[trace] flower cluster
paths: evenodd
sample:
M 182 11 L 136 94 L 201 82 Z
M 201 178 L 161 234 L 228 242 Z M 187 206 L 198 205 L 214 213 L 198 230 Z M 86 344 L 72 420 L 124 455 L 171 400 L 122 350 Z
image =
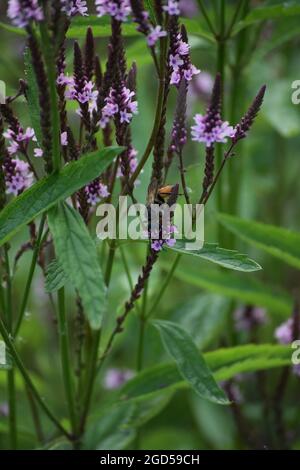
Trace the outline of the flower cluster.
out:
M 131 13 L 131 9 L 129 0 L 96 0 L 95 5 L 96 3 L 97 16 L 101 17 L 105 15 L 109 15 L 118 21 L 123 22 L 127 21 L 128 18 Z
M 84 16 L 88 16 L 88 10 L 86 2 L 86 0 L 61 0 L 62 8 L 62 9 L 67 15 L 68 16 L 74 16 L 78 14 Z
M 222 120 L 219 113 L 212 113 L 208 108 L 206 115 L 197 114 L 194 118 L 195 124 L 192 128 L 192 140 L 205 143 L 206 147 L 210 148 L 212 144 L 216 142 L 221 143 L 226 143 L 228 137 L 233 138 L 236 132 L 233 126 L 230 126 L 228 122 Z
M 137 156 L 138 152 L 131 144 L 127 150 L 127 157 L 129 164 L 129 175 L 131 176 L 135 171 L 137 167 L 138 163 Z M 117 177 L 119 178 L 125 176 L 120 165 L 117 173 Z M 137 185 L 137 180 L 135 184 Z
M 7 15 L 11 20 L 14 25 L 21 28 L 26 27 L 32 21 L 36 21 L 38 22 L 44 19 L 43 11 L 39 5 L 38 0 L 28 0 L 24 1 L 18 0 L 9 0 L 8 7 Z
M 10 155 L 14 155 L 19 151 L 26 149 L 30 141 L 36 142 L 37 141 L 34 130 L 29 127 L 25 130 L 20 126 L 17 133 L 10 128 L 2 134 L 4 137 L 9 140 L 9 145 L 7 149 Z M 34 148 L 34 156 L 38 157 L 42 156 L 42 150 L 39 148 Z
M 102 110 L 101 118 L 99 122 L 99 126 L 104 129 L 113 117 L 119 119 L 121 124 L 125 123 L 129 124 L 131 122 L 133 115 L 138 113 L 138 105 L 137 101 L 133 100 L 135 93 L 125 86 L 123 86 L 121 91 L 119 94 L 111 87 L 109 95 L 105 100 L 105 105 Z
M 284 344 L 290 344 L 293 340 L 293 329 L 294 321 L 292 317 L 278 327 L 275 331 L 275 337 L 279 343 Z
M 173 237 L 176 232 L 177 234 L 177 228 L 176 226 L 171 224 L 167 228 L 163 228 L 159 230 L 151 229 L 151 248 L 156 252 L 160 252 L 163 248 L 164 246 L 173 247 L 176 243 L 176 239 Z
M 170 16 L 179 16 L 181 12 L 180 9 L 178 0 L 168 0 L 168 4 L 162 8 L 166 11 Z
M 108 370 L 105 376 L 104 383 L 104 387 L 108 390 L 112 390 L 120 388 L 120 387 L 134 376 L 133 372 L 130 370 L 122 370 L 114 368 Z
M 275 331 L 275 337 L 280 344 L 282 344 L 287 345 L 292 343 L 295 338 L 295 329 L 299 329 L 297 330 L 300 331 L 300 325 L 299 323 L 295 325 L 295 320 L 296 322 L 300 321 L 296 318 L 292 317 L 285 322 L 280 325 Z M 300 376 L 300 364 L 294 364 L 293 367 L 293 373 L 296 375 Z
M 19 159 L 6 158 L 4 162 L 5 175 L 6 191 L 7 194 L 12 194 L 16 196 L 29 187 L 30 187 L 33 181 L 33 175 L 30 171 L 29 164 Z
M 163 37 L 167 37 L 167 32 L 163 30 L 160 25 L 153 27 L 150 21 L 148 12 L 144 8 L 144 3 L 140 0 L 131 0 L 131 4 L 132 10 L 134 17 L 133 19 L 138 25 L 136 30 L 142 33 L 147 37 L 147 42 L 149 47 L 154 47 L 158 40 Z
M 85 187 L 85 192 L 87 197 L 87 201 L 91 206 L 95 206 L 100 200 L 109 196 L 108 188 L 105 184 L 101 183 L 99 179 L 95 180 Z
M 92 114 L 94 110 L 97 110 L 97 100 L 99 92 L 96 90 L 94 90 L 94 83 L 90 81 L 86 81 L 83 87 L 80 91 L 76 89 L 74 78 L 64 75 L 62 72 L 57 79 L 57 84 L 66 86 L 65 97 L 70 100 L 76 101 L 80 104 L 84 104 L 88 103 L 89 109 L 90 114 Z M 81 111 L 79 107 L 76 112 L 81 116 Z
M 169 57 L 169 65 L 171 69 L 171 84 L 178 86 L 183 78 L 184 79 L 189 82 L 192 80 L 193 76 L 197 75 L 201 72 L 191 63 L 190 56 L 190 47 L 188 43 L 183 40 L 182 33 L 178 33 L 175 42 L 171 45 L 171 49 Z
M 234 313 L 235 327 L 237 331 L 250 331 L 254 328 L 261 325 L 265 324 L 267 321 L 266 311 L 261 308 L 249 306 L 237 309 Z

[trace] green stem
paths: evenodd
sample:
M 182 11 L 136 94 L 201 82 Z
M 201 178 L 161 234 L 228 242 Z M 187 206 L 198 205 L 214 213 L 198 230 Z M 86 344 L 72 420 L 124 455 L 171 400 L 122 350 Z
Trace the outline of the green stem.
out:
M 40 224 L 38 232 L 38 236 L 35 245 L 32 257 L 32 259 L 27 280 L 20 310 L 15 329 L 14 330 L 14 336 L 17 336 L 22 323 L 23 318 L 25 313 L 30 292 L 30 288 L 32 283 L 33 278 L 41 244 L 42 236 L 46 218 L 43 214 Z
M 16 401 L 15 378 L 15 373 L 14 368 L 7 371 L 7 389 L 8 395 L 9 417 L 9 425 L 10 445 L 12 450 L 17 450 L 17 431 L 16 408 Z M 12 303 L 12 288 L 10 267 L 9 256 L 9 246 L 7 243 L 4 248 L 5 257 L 6 277 L 6 318 L 8 331 L 11 333 L 13 328 Z
M 31 379 L 17 351 L 11 338 L 9 333 L 0 317 L 0 333 L 12 357 L 22 376 L 33 396 L 44 412 L 60 432 L 65 435 L 68 439 L 72 440 L 73 436 L 69 434 L 67 430 L 62 426 L 40 396 Z
M 207 25 L 211 32 L 214 36 L 216 35 L 216 31 L 215 31 L 211 21 L 209 17 L 204 4 L 202 0 L 197 0 L 199 8 L 207 24 Z
M 143 367 L 144 350 L 144 346 L 145 330 L 147 321 L 146 312 L 147 308 L 148 292 L 148 287 L 149 283 L 147 281 L 146 283 L 143 294 L 142 305 L 142 309 L 139 317 L 140 323 L 140 327 L 138 343 L 137 358 L 137 372 L 141 371 Z
M 49 34 L 46 23 L 41 21 L 40 26 L 41 40 L 41 44 L 46 66 L 48 78 L 51 107 L 52 142 L 52 153 L 53 167 L 54 171 L 58 171 L 61 167 L 60 144 L 60 120 L 57 95 L 55 61 L 54 50 Z
M 69 351 L 70 350 L 69 341 L 68 327 L 67 323 L 65 307 L 65 295 L 64 288 L 60 288 L 58 292 L 58 320 L 59 334 L 61 357 L 61 362 L 63 377 L 65 391 L 69 412 L 70 419 L 73 433 L 74 437 L 76 434 L 76 411 L 75 400 L 74 385 L 71 368 L 71 363 Z
M 219 73 L 221 77 L 221 99 L 222 107 L 224 107 L 224 95 L 225 73 L 226 46 L 225 29 L 225 0 L 219 0 L 220 9 L 219 10 L 219 32 L 217 36 L 217 73 Z M 223 185 L 221 180 L 216 190 L 216 210 L 222 212 L 223 208 L 224 194 L 224 190 Z M 221 165 L 223 156 L 221 143 L 216 146 L 216 158 L 217 166 Z M 219 226 L 218 231 L 218 236 L 220 243 L 222 243 L 223 233 L 222 229 Z
M 35 429 L 37 437 L 37 438 L 41 444 L 44 442 L 44 436 L 42 427 L 39 415 L 39 410 L 38 410 L 34 399 L 31 391 L 25 383 L 25 385 L 26 391 L 29 404 L 31 411 L 33 422 Z
M 237 21 L 240 11 L 242 7 L 243 3 L 245 3 L 245 0 L 239 0 L 231 21 L 227 31 L 225 35 L 226 39 L 229 39 L 231 36 L 232 31 Z
M 166 290 L 167 289 L 176 269 L 180 261 L 182 255 L 178 254 L 175 259 L 173 264 L 158 294 L 155 301 L 147 315 L 147 319 L 149 319 L 155 312 Z

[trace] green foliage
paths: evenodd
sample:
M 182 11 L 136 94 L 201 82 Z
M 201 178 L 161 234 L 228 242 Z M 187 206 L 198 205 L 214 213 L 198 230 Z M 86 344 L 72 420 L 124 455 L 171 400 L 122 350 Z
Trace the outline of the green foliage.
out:
M 60 262 L 56 259 L 55 259 L 48 265 L 47 270 L 47 272 L 45 284 L 45 288 L 46 292 L 51 293 L 56 291 L 63 287 L 66 283 L 68 279 L 66 275 Z
M 238 253 L 237 251 L 220 248 L 217 244 L 209 243 L 205 243 L 202 249 L 198 250 L 187 250 L 185 246 L 188 241 L 178 240 L 173 248 L 169 248 L 173 251 L 179 252 L 184 255 L 189 255 L 197 257 L 209 261 L 222 267 L 238 271 L 245 272 L 251 272 L 260 270 L 261 266 L 246 255 Z
M 182 376 L 191 386 L 198 395 L 212 402 L 224 405 L 229 403 L 223 391 L 219 387 L 215 381 L 205 361 L 198 351 L 196 346 L 193 341 L 192 337 L 182 328 L 176 324 L 168 321 L 158 321 L 152 322 L 160 333 L 164 347 L 176 363 L 179 371 Z
M 0 246 L 10 239 L 13 235 L 25 225 L 42 213 L 48 210 L 57 203 L 64 200 L 78 190 L 100 175 L 111 162 L 115 156 L 119 154 L 122 149 L 118 147 L 111 147 L 83 156 L 79 161 L 68 163 L 59 173 L 51 175 L 40 180 L 19 196 L 15 198 L 1 211 L 0 218 Z
M 300 269 L 300 236 L 298 233 L 292 232 L 283 228 L 257 222 L 250 220 L 241 219 L 232 215 L 224 214 L 219 214 L 218 218 L 221 223 L 233 233 L 242 239 L 262 249 L 273 256 L 296 268 Z
M 291 298 L 281 290 L 271 287 L 264 283 L 260 282 L 252 277 L 254 275 L 246 275 L 242 276 L 231 273 L 209 269 L 205 267 L 185 266 L 182 265 L 177 268 L 174 274 L 176 278 L 189 284 L 206 290 L 215 293 L 224 295 L 230 298 L 238 300 L 245 303 L 264 307 L 277 314 L 283 317 L 287 317 L 291 314 L 293 303 Z M 168 266 L 164 263 L 161 263 L 167 270 Z
M 53 238 L 57 257 L 64 271 L 76 289 L 82 301 L 91 328 L 98 329 L 101 327 L 102 319 L 107 307 L 106 287 L 97 257 L 97 253 L 96 246 L 90 235 L 84 222 L 79 213 L 66 204 L 61 204 L 49 211 L 48 216 L 49 225 Z
M 204 358 L 208 366 L 213 373 L 215 380 L 220 381 L 231 379 L 238 374 L 260 370 L 265 370 L 291 364 L 291 350 L 288 346 L 266 345 L 247 345 L 218 350 L 204 354 Z M 191 383 L 183 380 L 182 376 L 175 365 L 171 364 L 161 364 L 144 370 L 134 378 L 124 385 L 120 391 L 119 398 L 122 401 L 130 401 L 143 400 L 168 390 L 177 390 L 188 386 Z

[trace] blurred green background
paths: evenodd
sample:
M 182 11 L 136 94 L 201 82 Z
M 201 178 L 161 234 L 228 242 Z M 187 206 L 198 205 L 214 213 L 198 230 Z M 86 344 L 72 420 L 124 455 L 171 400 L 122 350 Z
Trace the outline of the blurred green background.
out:
M 224 91 L 224 117 L 234 125 L 244 113 L 261 85 L 267 84 L 265 103 L 248 139 L 237 148 L 236 154 L 223 174 L 224 211 L 243 217 L 299 231 L 300 107 L 291 103 L 292 83 L 300 78 L 299 58 L 300 44 L 300 15 L 255 21 L 227 42 Z M 263 414 L 273 395 L 281 370 L 245 375 L 236 381 L 242 398 L 239 408 L 251 438 L 250 445 L 242 432 L 239 418 L 232 407 L 226 408 L 204 402 L 191 391 L 178 391 L 153 405 L 153 418 L 142 427 L 139 436 L 141 449 L 238 449 L 254 446 L 261 448 L 280 447 L 271 416 Z M 213 268 L 205 262 L 188 257 L 180 265 L 155 314 L 159 318 L 174 319 L 189 328 L 194 335 L 202 331 L 201 346 L 205 352 L 224 346 L 242 345 L 250 342 L 275 343 L 274 330 L 287 316 L 264 305 L 254 305 L 266 309 L 268 323 L 256 329 L 253 337 L 245 331 L 236 331 L 234 323 L 234 310 L 252 303 L 250 298 L 242 301 L 229 295 L 223 296 L 224 290 L 218 283 L 205 290 L 202 281 Z M 66 412 L 62 386 L 55 320 L 44 287 L 44 280 L 39 267 L 36 272 L 28 310 L 17 345 L 42 394 L 61 416 Z M 264 268 L 261 272 L 250 274 L 232 274 L 232 285 L 247 285 L 254 278 L 277 295 L 282 291 L 291 301 L 299 291 L 300 272 L 236 239 L 224 230 L 222 235 L 223 247 L 236 248 L 250 255 Z M 156 89 L 152 64 L 143 38 L 126 38 L 128 63 L 135 59 L 138 67 L 138 97 L 140 114 L 133 122 L 133 141 L 140 155 L 143 151 L 153 123 Z M 190 34 L 193 62 L 202 72 L 190 88 L 188 112 L 190 126 L 194 114 L 205 109 L 217 67 L 217 44 L 209 38 L 206 24 L 193 1 L 184 1 L 185 7 L 192 6 L 192 18 L 206 34 Z M 24 77 L 23 62 L 24 38 L 1 28 L 0 79 L 7 84 L 7 95 L 14 94 L 18 87 L 18 80 Z M 121 426 L 124 418 L 121 411 L 108 419 L 101 417 L 92 444 L 101 448 L 133 447 L 130 430 Z M 135 312 L 126 325 L 126 333 L 119 337 L 107 367 L 135 370 L 138 322 Z M 292 376 L 282 406 L 286 428 L 293 448 L 300 448 L 299 377 Z M 195 202 L 201 191 L 204 157 L 204 146 L 189 142 L 185 150 L 186 176 Z M 129 294 L 129 285 L 119 256 L 113 269 L 113 279 L 109 295 L 111 314 L 105 326 L 108 332 Z M 37 444 L 22 380 L 18 377 L 18 421 L 21 448 L 31 448 Z M 167 360 L 155 330 L 150 326 L 146 330 L 145 367 Z M 174 258 L 172 254 L 164 253 L 154 271 L 149 287 L 149 303 L 153 300 Z M 0 448 L 7 448 L 6 375 L 0 371 Z M 27 252 L 18 267 L 14 283 L 14 309 L 18 311 L 31 257 Z M 127 244 L 125 249 L 132 276 L 135 280 L 145 256 L 145 247 L 141 244 Z M 213 198 L 206 210 L 206 242 L 218 242 L 215 202 Z M 94 413 L 101 415 L 104 401 L 112 392 L 106 390 L 103 375 L 98 380 Z M 135 197 L 145 202 L 151 167 L 150 161 L 140 178 Z M 20 99 L 14 107 L 23 125 L 30 125 L 28 110 Z M 25 230 L 14 238 L 11 251 L 15 253 L 19 244 L 27 241 L 28 234 Z M 175 99 L 174 89 L 171 94 L 168 119 L 168 136 L 171 130 Z M 97 39 L 97 48 L 104 64 L 107 38 Z M 73 292 L 69 285 L 68 300 L 70 319 L 75 308 Z M 249 11 L 262 5 L 279 5 L 285 2 L 249 2 Z M 226 7 L 227 18 L 231 18 L 237 1 L 228 1 Z M 169 177 L 170 184 L 179 181 L 176 162 Z M 0 6 L 0 20 L 7 23 L 5 0 Z M 234 168 L 235 186 L 231 184 L 229 165 Z M 211 2 L 206 2 L 212 19 L 215 13 Z M 228 205 L 231 193 L 236 194 L 236 202 Z M 42 418 L 45 430 L 50 424 Z M 213 320 L 206 320 L 209 313 Z

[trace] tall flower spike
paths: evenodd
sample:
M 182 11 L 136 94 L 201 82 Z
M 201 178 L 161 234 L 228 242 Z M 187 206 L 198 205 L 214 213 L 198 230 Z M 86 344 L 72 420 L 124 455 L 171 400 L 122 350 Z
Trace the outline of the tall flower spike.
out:
M 249 109 L 245 115 L 237 125 L 235 129 L 235 134 L 232 140 L 235 143 L 242 139 L 246 137 L 247 133 L 251 128 L 258 113 L 262 105 L 266 89 L 265 85 L 261 87 L 258 93 Z
M 61 0 L 61 3 L 62 9 L 66 14 L 66 15 L 71 17 L 77 15 L 88 16 L 88 11 L 87 4 L 86 0 Z
M 118 21 L 123 22 L 127 21 L 128 18 L 131 13 L 130 0 L 96 0 L 95 3 L 98 17 L 101 17 L 105 15 L 109 15 Z
M 227 121 L 223 122 L 220 113 L 220 95 L 221 79 L 219 75 L 217 75 L 213 91 L 211 105 L 209 106 L 205 115 L 197 114 L 194 118 L 196 124 L 192 128 L 192 140 L 204 143 L 207 147 L 211 147 L 215 142 L 226 143 L 228 137 L 233 138 L 235 135 L 235 130 Z
M 144 6 L 144 4 L 143 0 L 130 0 L 130 2 L 132 10 L 134 17 L 134 22 L 138 24 L 137 30 L 147 36 L 150 32 L 151 28 L 151 25 L 149 21 L 149 15 Z
M 35 21 L 39 22 L 44 19 L 43 10 L 39 5 L 38 0 L 9 0 L 8 7 L 7 15 L 11 20 L 14 25 L 21 28 L 27 27 L 31 21 Z
M 49 173 L 52 169 L 52 160 L 51 156 L 52 146 L 51 127 L 50 104 L 50 97 L 48 85 L 48 79 L 46 74 L 42 57 L 39 46 L 34 36 L 30 34 L 28 39 L 28 43 L 31 54 L 33 67 L 34 69 L 39 91 L 39 99 L 41 118 L 41 125 L 43 137 L 43 154 L 45 161 L 46 171 Z
M 89 27 L 87 30 L 86 36 L 85 51 L 85 72 L 87 81 L 91 81 L 93 76 L 94 71 L 95 59 L 95 47 L 93 33 L 91 28 Z
M 86 88 L 89 82 L 87 83 L 83 61 L 81 50 L 78 42 L 74 42 L 74 91 L 75 89 L 74 99 L 76 99 L 79 104 L 80 110 L 80 114 L 85 125 L 88 131 L 90 130 L 90 124 L 89 101 L 89 91 L 92 91 Z
M 6 202 L 6 194 L 5 196 L 6 188 L 5 179 L 4 168 L 4 164 L 5 160 L 9 158 L 8 152 L 5 145 L 5 140 L 3 136 L 4 128 L 3 120 L 1 114 L 0 115 L 0 211 L 4 206 Z
M 178 87 L 180 83 L 183 78 L 189 82 L 196 75 L 201 72 L 191 63 L 190 52 L 190 47 L 188 42 L 188 38 L 186 30 L 184 26 L 182 26 L 180 32 L 179 31 L 178 17 L 174 15 L 171 17 L 170 24 L 170 50 L 168 59 L 171 72 L 171 84 Z

